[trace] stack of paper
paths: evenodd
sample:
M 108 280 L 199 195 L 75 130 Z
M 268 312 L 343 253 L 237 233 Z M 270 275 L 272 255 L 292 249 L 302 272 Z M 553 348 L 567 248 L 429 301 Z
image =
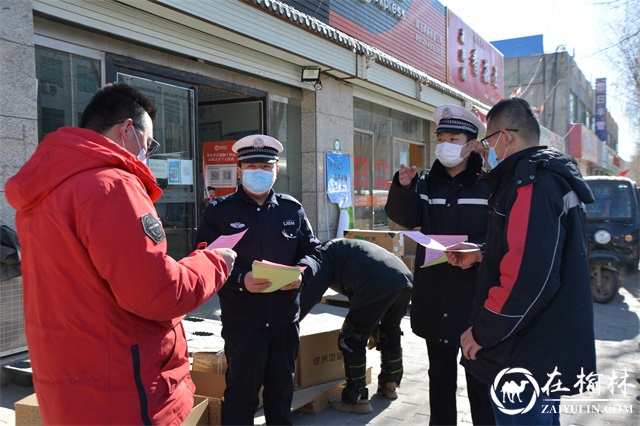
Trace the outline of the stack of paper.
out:
M 403 234 L 407 237 L 412 239 L 425 248 L 425 256 L 422 268 L 446 262 L 447 259 L 444 253 L 447 247 L 456 244 L 467 241 L 468 236 L 464 235 L 426 235 L 418 231 L 404 231 Z
M 301 268 L 298 266 L 291 266 L 283 265 L 263 260 L 264 261 L 254 261 L 252 265 L 253 278 L 266 278 L 273 284 L 261 293 L 268 293 L 276 291 L 285 286 L 298 279 L 301 273 Z

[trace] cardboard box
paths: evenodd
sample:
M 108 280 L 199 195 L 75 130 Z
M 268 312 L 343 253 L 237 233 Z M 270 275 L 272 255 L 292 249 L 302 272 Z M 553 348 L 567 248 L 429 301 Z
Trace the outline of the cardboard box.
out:
M 400 225 L 389 218 L 388 217 L 389 228 L 390 230 L 395 231 L 400 231 L 406 229 Z
M 402 260 L 413 275 L 414 272 L 415 262 L 416 256 L 414 255 L 404 255 L 403 257 L 402 255 Z
M 227 363 L 224 351 L 223 349 L 200 349 L 192 353 L 193 357 L 192 370 L 197 371 L 213 373 L 220 375 L 224 375 L 227 368 Z
M 208 407 L 209 419 L 209 426 L 221 426 L 221 410 L 222 400 L 219 398 L 215 398 L 209 397 L 208 399 L 209 403 Z
M 198 395 L 194 395 L 194 406 L 189 414 L 182 423 L 182 426 L 190 426 L 209 425 L 209 402 L 208 398 Z
M 344 238 L 361 239 L 375 244 L 386 249 L 400 258 L 404 253 L 404 240 L 402 232 L 396 231 L 375 231 L 351 229 L 345 231 Z
M 41 416 L 37 399 L 36 394 L 34 393 L 16 402 L 14 406 L 15 410 L 15 422 L 16 426 L 38 425 L 39 426 L 44 424 Z
M 297 388 L 303 388 L 344 378 L 344 369 L 342 353 L 338 348 L 338 334 L 344 320 L 341 316 L 324 313 L 319 314 L 309 314 L 300 324 L 300 351 L 296 367 L 294 382 Z
M 212 398 L 216 398 L 220 399 L 224 397 L 224 393 L 226 386 L 225 375 L 220 375 L 215 373 L 190 370 L 190 373 L 192 380 L 196 386 L 196 394 Z M 259 400 L 259 407 L 263 406 L 263 388 L 262 386 L 258 394 Z
M 405 238 L 404 241 L 404 249 L 403 256 L 412 255 L 416 256 L 417 245 L 418 245 L 416 241 L 410 238 Z
M 206 372 L 191 370 L 190 372 L 191 378 L 196 386 L 196 394 L 208 397 L 221 398 L 224 396 L 224 392 L 226 385 L 225 380 L 225 376 L 210 372 Z
M 209 398 L 197 395 L 194 395 L 194 405 L 189 415 L 185 419 L 181 425 L 186 426 L 213 425 L 220 426 L 220 399 L 216 398 Z M 40 412 L 36 394 L 34 393 L 15 403 L 15 426 L 37 426 L 44 425 Z M 214 414 L 213 419 L 211 415 L 212 407 Z M 217 411 L 216 408 L 216 401 L 210 400 L 217 400 Z M 213 424 L 212 420 L 218 422 Z

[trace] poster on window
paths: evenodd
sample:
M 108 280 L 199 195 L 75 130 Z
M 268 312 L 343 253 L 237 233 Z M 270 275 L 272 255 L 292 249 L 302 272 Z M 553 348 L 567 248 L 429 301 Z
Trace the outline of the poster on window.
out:
M 180 181 L 181 185 L 193 185 L 193 160 L 180 160 L 180 168 L 181 166 L 180 175 Z
M 215 196 L 217 197 L 230 194 L 236 191 L 237 187 L 237 154 L 233 152 L 231 148 L 236 141 L 211 141 L 203 143 L 203 169 L 205 188 L 211 186 L 215 188 Z
M 351 187 L 350 159 L 349 155 L 337 152 L 326 152 L 326 182 L 327 194 L 331 202 L 336 203 L 341 208 L 347 208 L 352 206 Z
M 181 185 L 181 178 L 180 174 L 181 168 L 181 163 L 180 159 L 167 159 L 168 169 L 168 184 L 173 185 Z

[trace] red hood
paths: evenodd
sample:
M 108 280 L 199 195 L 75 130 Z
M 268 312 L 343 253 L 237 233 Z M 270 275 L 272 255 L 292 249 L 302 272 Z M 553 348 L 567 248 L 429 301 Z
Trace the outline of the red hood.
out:
M 156 180 L 146 165 L 140 161 L 133 155 L 111 140 L 91 130 L 71 127 L 64 127 L 47 135 L 37 148 L 35 152 L 17 174 L 8 180 L 5 187 L 7 200 L 17 210 L 29 210 L 36 206 L 51 192 L 69 177 L 91 169 L 104 168 L 117 168 L 128 172 L 137 176 L 144 185 L 151 199 L 155 202 L 161 195 L 162 191 L 156 184 Z

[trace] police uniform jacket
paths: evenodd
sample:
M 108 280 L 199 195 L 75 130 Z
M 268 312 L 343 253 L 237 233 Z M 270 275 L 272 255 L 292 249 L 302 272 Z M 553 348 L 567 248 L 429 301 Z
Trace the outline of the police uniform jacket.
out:
M 249 196 L 240 185 L 238 192 L 213 200 L 205 210 L 196 238 L 197 242 L 205 242 L 210 243 L 222 235 L 229 235 L 248 230 L 233 249 L 238 253 L 232 273 L 219 294 L 221 304 L 223 325 L 234 328 L 259 328 L 286 325 L 297 321 L 299 316 L 299 290 L 277 291 L 270 293 L 250 293 L 244 286 L 244 277 L 252 268 L 252 262 L 264 260 L 286 265 L 305 265 L 309 267 L 304 274 L 310 274 L 317 268 L 319 257 L 319 241 L 313 234 L 311 226 L 301 205 L 295 198 L 285 194 L 276 194 L 272 190 L 264 204 L 260 205 Z
M 390 219 L 409 229 L 419 226 L 423 234 L 467 235 L 469 242 L 484 243 L 487 224 L 487 210 L 489 189 L 485 183 L 479 180 L 479 174 L 483 171 L 481 155 L 471 152 L 466 169 L 454 177 L 450 176 L 438 159 L 428 174 L 419 178 L 415 177 L 409 188 L 402 188 L 396 172 L 391 186 L 385 211 Z M 477 267 L 464 270 L 446 263 L 420 268 L 424 261 L 424 248 L 417 246 L 411 314 L 411 322 L 414 333 L 432 342 L 438 342 L 446 346 L 458 346 L 461 334 L 466 330 L 474 296 Z
M 509 156 L 489 173 L 486 180 L 493 194 L 490 200 L 486 250 L 479 269 L 477 295 L 472 314 L 473 337 L 482 348 L 474 361 L 461 360 L 468 371 L 485 383 L 493 383 L 497 374 L 505 368 L 524 368 L 530 372 L 542 388 L 557 367 L 565 391 L 554 395 L 579 393 L 579 387 L 574 387 L 580 375 L 596 374 L 592 303 L 585 246 L 586 220 L 583 203 L 593 203 L 591 191 L 583 179 L 574 159 L 548 147 L 532 147 Z

